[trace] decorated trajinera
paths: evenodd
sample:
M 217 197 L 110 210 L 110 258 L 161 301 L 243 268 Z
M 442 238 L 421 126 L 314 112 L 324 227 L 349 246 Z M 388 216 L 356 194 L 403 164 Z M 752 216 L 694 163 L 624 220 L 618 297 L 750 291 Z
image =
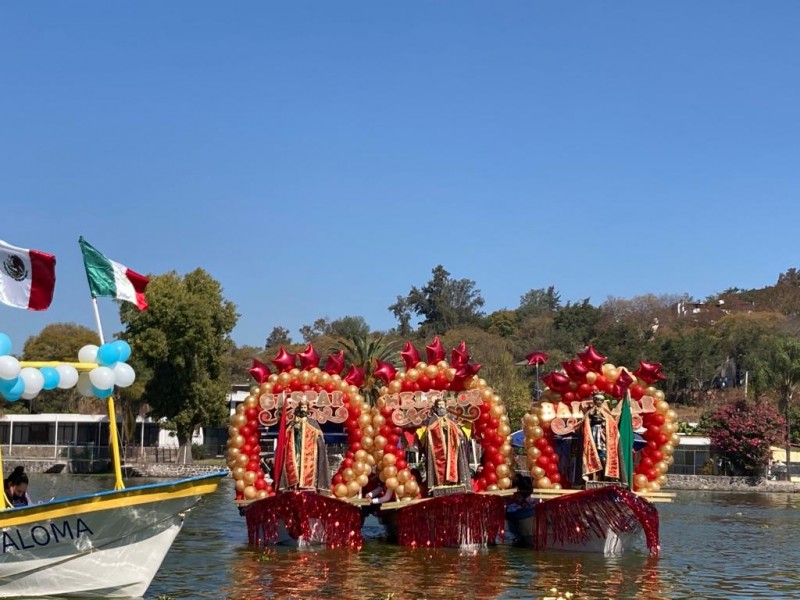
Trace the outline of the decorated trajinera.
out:
M 453 350 L 449 361 L 438 337 L 426 349 L 425 361 L 409 341 L 400 353 L 403 369 L 381 360 L 371 366 L 372 374 L 383 383 L 373 403 L 363 389 L 366 371 L 351 365 L 346 374 L 343 353 L 329 355 L 323 367 L 312 344 L 295 356 L 282 349 L 272 362 L 278 373 L 255 361 L 252 372 L 259 382 L 230 419 L 228 461 L 236 482 L 236 499 L 246 517 L 251 544 L 284 543 L 360 547 L 362 513 L 377 507 L 391 539 L 408 546 L 466 546 L 493 544 L 503 532 L 505 496 L 511 492 L 513 471 L 510 425 L 500 396 L 477 374 L 481 366 L 471 362 L 465 343 Z M 347 449 L 338 470 L 329 480 L 323 426 L 329 423 L 340 424 L 347 436 Z M 277 428 L 276 452 L 271 473 L 267 473 L 261 460 L 260 429 Z M 475 473 L 470 470 L 471 439 L 480 443 L 481 458 Z M 423 458 L 417 466 L 408 464 L 409 452 Z
M 647 546 L 652 553 L 659 553 L 658 514 L 653 501 L 669 501 L 673 495 L 661 492 L 675 447 L 678 443 L 676 414 L 669 406 L 662 391 L 654 387 L 664 378 L 660 364 L 643 362 L 633 371 L 606 362 L 606 358 L 590 346 L 575 359 L 561 363 L 561 368 L 540 378 L 546 387 L 523 420 L 523 444 L 533 489 L 533 498 L 542 501 L 534 506 L 513 506 L 508 515 L 509 529 L 519 543 L 541 549 L 552 548 L 621 554 L 643 530 Z M 548 359 L 544 353 L 531 353 L 528 361 L 538 369 Z

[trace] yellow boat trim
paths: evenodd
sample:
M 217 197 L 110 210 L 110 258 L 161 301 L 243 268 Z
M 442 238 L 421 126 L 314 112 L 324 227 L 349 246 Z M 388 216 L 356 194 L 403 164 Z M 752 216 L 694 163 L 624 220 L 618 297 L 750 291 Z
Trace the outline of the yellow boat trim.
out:
M 117 494 L 103 495 L 78 499 L 64 503 L 56 507 L 40 506 L 35 505 L 25 510 L 24 514 L 15 514 L 14 508 L 0 513 L 0 527 L 9 527 L 23 525 L 48 519 L 56 519 L 81 515 L 88 513 L 135 506 L 149 503 L 212 493 L 216 491 L 220 481 L 216 480 L 209 482 L 195 482 L 184 484 L 172 489 L 163 491 L 156 491 L 149 489 L 136 490 L 136 489 L 125 490 Z

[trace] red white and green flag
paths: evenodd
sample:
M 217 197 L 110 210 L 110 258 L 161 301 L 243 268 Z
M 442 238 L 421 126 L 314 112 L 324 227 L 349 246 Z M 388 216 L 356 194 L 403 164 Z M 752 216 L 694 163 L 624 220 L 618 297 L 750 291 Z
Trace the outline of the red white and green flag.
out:
M 56 260 L 53 255 L 35 250 L 16 247 L 10 245 L 0 239 L 0 302 L 14 307 L 32 310 L 45 310 L 51 305 L 55 284 L 55 266 Z
M 140 310 L 145 310 L 148 305 L 145 298 L 145 288 L 149 282 L 148 278 L 132 270 L 121 264 L 109 259 L 80 237 L 79 242 L 83 254 L 84 264 L 92 297 L 110 297 L 131 302 L 137 305 Z

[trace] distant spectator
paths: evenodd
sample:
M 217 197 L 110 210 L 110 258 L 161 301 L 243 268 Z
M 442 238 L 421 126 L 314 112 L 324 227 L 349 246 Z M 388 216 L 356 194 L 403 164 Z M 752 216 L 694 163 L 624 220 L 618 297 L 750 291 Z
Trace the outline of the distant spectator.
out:
M 28 477 L 24 470 L 24 466 L 17 466 L 9 476 L 4 481 L 4 491 L 6 496 L 13 507 L 20 507 L 29 505 L 31 502 L 27 492 L 29 482 Z

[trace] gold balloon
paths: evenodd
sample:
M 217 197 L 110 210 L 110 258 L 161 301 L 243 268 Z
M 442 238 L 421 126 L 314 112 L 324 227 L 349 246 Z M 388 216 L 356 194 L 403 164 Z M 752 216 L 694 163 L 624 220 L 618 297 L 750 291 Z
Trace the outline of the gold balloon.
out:
M 398 471 L 396 467 L 392 465 L 389 465 L 384 467 L 383 472 L 385 478 L 396 477 L 398 473 Z
M 276 374 L 270 374 L 270 375 L 268 378 L 268 382 L 273 383 L 273 384 L 277 382 L 278 382 L 278 375 Z
M 666 462 L 662 460 L 655 463 L 654 468 L 658 474 L 664 474 L 668 471 L 668 466 Z
M 660 451 L 666 456 L 671 456 L 674 452 L 674 447 L 671 443 L 667 443 L 660 448 Z
M 488 389 L 484 389 L 486 390 L 482 390 L 481 395 L 482 399 L 488 404 L 491 404 L 491 399 L 493 395 L 492 390 Z
M 643 490 L 647 489 L 649 483 L 646 475 L 640 473 L 635 475 L 634 476 L 634 488 L 637 490 Z
M 257 475 L 255 472 L 251 471 L 246 471 L 243 477 L 243 479 L 246 485 L 251 486 L 249 485 L 254 485 L 257 479 Z
M 353 472 L 357 475 L 361 475 L 367 472 L 367 465 L 363 462 L 355 462 L 352 468 Z
M 256 498 L 257 492 L 256 488 L 254 486 L 250 485 L 244 488 L 243 492 L 244 498 L 248 500 L 252 500 Z
M 512 448 L 510 444 L 506 443 L 504 443 L 498 449 L 500 453 L 504 456 L 508 456 L 512 453 Z
M 404 469 L 398 472 L 397 477 L 398 481 L 402 484 L 404 484 L 412 478 L 411 473 L 409 469 Z
M 436 377 L 438 373 L 438 368 L 434 365 L 428 365 L 425 369 L 425 374 L 427 377 L 432 379 Z
M 400 381 L 393 381 L 388 385 L 389 393 L 390 394 L 395 394 L 399 393 L 402 389 L 402 385 Z
M 405 497 L 407 494 L 404 484 L 398 484 L 398 486 L 394 489 L 395 493 L 399 499 L 400 498 Z
M 548 489 L 552 487 L 552 483 L 549 477 L 545 476 L 540 478 L 535 481 L 535 487 L 538 489 Z
M 361 441 L 362 447 L 368 450 L 372 448 L 374 443 L 374 439 L 370 436 L 364 436 Z
M 248 396 L 245 401 L 244 403 L 247 408 L 254 408 L 258 406 L 258 402 L 257 398 L 252 396 Z
M 288 386 L 291 381 L 291 375 L 285 372 L 278 374 L 278 383 L 283 386 Z
M 245 404 L 241 403 L 236 407 L 235 411 L 237 415 L 244 415 L 245 410 L 246 410 L 244 405 Z
M 662 400 L 660 400 L 655 403 L 656 411 L 660 414 L 666 414 L 669 409 L 669 405 L 666 401 Z
M 243 479 L 239 479 L 235 480 L 235 488 L 237 492 L 243 492 L 245 487 L 245 483 Z
M 498 491 L 499 489 L 498 485 L 494 484 L 492 484 L 487 486 L 487 491 Z
M 661 488 L 657 481 L 653 481 L 648 484 L 648 488 L 650 492 L 659 492 Z
M 354 461 L 357 462 L 364 462 L 367 458 L 369 454 L 365 450 L 361 449 L 357 451 L 356 451 L 354 455 Z
M 533 428 L 532 436 L 534 440 L 541 439 L 544 435 L 544 431 L 541 427 L 537 426 Z
M 238 435 L 233 438 L 231 438 L 231 447 L 237 448 L 241 449 L 243 445 L 247 442 L 246 441 L 245 437 L 241 435 Z
M 361 429 L 363 429 L 368 425 L 370 424 L 372 420 L 370 415 L 368 414 L 361 414 L 358 418 L 358 424 Z
M 230 422 L 231 425 L 239 429 L 240 429 L 247 424 L 247 417 L 243 414 L 236 414 L 231 417 Z
M 419 372 L 423 371 L 427 368 L 428 364 L 423 361 L 419 361 L 415 366 L 415 367 Z
M 234 479 L 238 480 L 243 478 L 246 472 L 246 468 L 237 466 L 232 469 L 232 475 Z
M 657 401 L 663 401 L 665 400 L 665 396 L 664 392 L 660 390 L 656 390 L 654 397 Z
M 265 490 L 258 490 L 256 494 L 256 499 L 260 500 L 265 498 L 268 497 L 268 492 Z
M 361 488 L 362 488 L 367 485 L 368 481 L 368 476 L 364 474 L 359 474 L 355 480 Z
M 356 476 L 356 474 L 353 468 L 345 468 L 342 472 L 342 476 L 345 481 L 348 482 L 352 481 Z
M 437 366 L 438 370 L 442 371 L 446 371 L 449 367 L 449 363 L 445 360 L 442 360 L 437 363 Z
M 230 470 L 234 469 L 237 465 L 235 458 L 231 459 L 230 457 L 226 462 L 227 466 Z
M 228 458 L 231 460 L 235 460 L 241 454 L 241 450 L 239 448 L 235 448 L 231 447 L 232 448 L 228 448 L 227 455 L 228 453 Z
M 446 377 L 450 383 L 451 382 L 455 380 L 456 375 L 456 369 L 452 367 L 451 367 L 447 369 L 446 373 Z
M 531 446 L 533 447 L 528 448 L 526 452 L 529 460 L 534 461 L 539 458 L 540 455 L 541 457 L 541 450 L 535 447 L 536 446 Z
M 347 496 L 348 492 L 348 487 L 344 483 L 340 483 L 335 486 L 334 491 L 334 495 L 338 498 L 343 498 Z
M 667 420 L 671 422 L 675 422 L 676 421 L 678 416 L 675 410 L 669 409 L 665 415 Z
M 239 454 L 236 459 L 237 461 L 237 465 L 240 466 L 244 467 L 248 464 L 249 460 L 248 456 L 244 454 Z
M 410 480 L 404 484 L 405 490 L 404 490 L 407 495 L 414 497 L 419 493 L 419 486 L 417 482 L 413 480 Z
M 228 427 L 228 438 L 230 439 L 234 437 L 239 434 L 239 430 L 238 428 L 231 425 L 231 426 Z
M 373 426 L 378 428 L 379 429 L 386 424 L 386 420 L 384 416 L 379 413 L 378 413 L 373 416 L 372 422 Z
M 667 476 L 663 474 L 662 474 L 657 477 L 656 482 L 661 486 L 665 485 L 667 482 Z
M 323 386 L 328 385 L 331 381 L 331 375 L 326 372 L 322 372 L 319 376 L 318 380 L 320 385 Z
M 498 479 L 498 483 L 497 484 L 500 489 L 508 489 L 511 487 L 512 483 L 510 478 L 506 477 L 502 477 Z
M 670 442 L 673 446 L 674 447 L 680 444 L 680 436 L 676 433 L 672 433 L 670 436 Z
M 531 474 L 534 479 L 534 480 L 538 480 L 545 476 L 546 472 L 544 469 L 538 466 L 535 466 L 530 469 Z
M 370 424 L 365 427 L 362 430 L 363 435 L 373 437 L 375 436 L 376 432 L 374 428 L 371 424 Z
M 586 382 L 590 385 L 593 385 L 595 382 L 597 378 L 597 373 L 590 371 L 585 375 Z
M 373 442 L 374 447 L 379 450 L 384 448 L 387 444 L 387 440 L 384 436 L 380 435 L 379 435 L 374 437 Z
M 390 466 L 395 464 L 396 460 L 396 456 L 393 454 L 385 454 L 383 458 L 383 461 L 385 465 Z
M 351 481 L 347 483 L 348 497 L 352 497 L 357 495 L 361 488 L 356 481 Z
M 394 477 L 388 477 L 385 481 L 386 487 L 393 490 L 396 489 L 399 484 L 398 478 Z
M 498 428 L 498 434 L 503 437 L 506 437 L 510 435 L 511 431 L 510 427 L 508 425 L 504 424 L 500 424 Z
M 497 466 L 496 471 L 498 477 L 508 477 L 510 473 L 510 468 L 506 464 L 502 464 Z
M 306 371 L 301 371 L 298 376 L 298 378 L 301 384 L 308 384 L 311 380 L 311 376 L 310 372 Z
M 524 422 L 526 426 L 533 426 L 538 425 L 539 421 L 538 417 L 531 413 L 526 413 L 523 418 L 523 422 Z
M 374 467 L 376 463 L 375 457 L 371 454 L 367 456 L 366 462 L 370 467 Z
M 662 426 L 662 430 L 665 434 L 670 435 L 676 433 L 678 428 L 675 422 L 667 422 Z
M 417 381 L 419 377 L 419 372 L 417 369 L 413 368 L 407 371 L 406 376 L 407 379 L 413 382 Z
M 562 488 L 562 485 L 559 483 L 556 483 L 552 484 L 552 489 L 559 490 L 563 489 Z

